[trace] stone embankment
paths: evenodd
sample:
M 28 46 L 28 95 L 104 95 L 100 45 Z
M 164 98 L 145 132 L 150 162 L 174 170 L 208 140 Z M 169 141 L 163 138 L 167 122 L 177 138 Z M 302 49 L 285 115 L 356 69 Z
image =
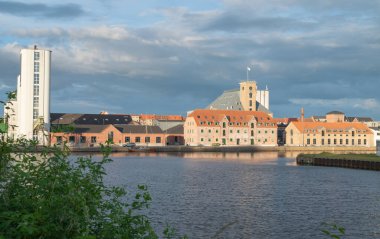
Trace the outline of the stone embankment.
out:
M 312 157 L 305 155 L 301 154 L 297 156 L 296 160 L 298 165 L 306 165 L 319 166 L 338 167 L 351 168 L 356 169 L 360 169 L 373 170 L 380 171 L 380 161 L 357 159 L 332 158 L 326 157 Z
M 132 152 L 136 151 L 147 152 L 308 152 L 312 153 L 319 152 L 346 152 L 369 153 L 376 153 L 376 147 L 301 147 L 275 146 L 217 146 L 213 147 L 199 146 L 158 146 L 146 147 L 135 149 L 131 149 L 121 146 L 115 145 L 111 146 L 113 152 Z M 71 147 L 72 152 L 101 152 L 101 147 Z

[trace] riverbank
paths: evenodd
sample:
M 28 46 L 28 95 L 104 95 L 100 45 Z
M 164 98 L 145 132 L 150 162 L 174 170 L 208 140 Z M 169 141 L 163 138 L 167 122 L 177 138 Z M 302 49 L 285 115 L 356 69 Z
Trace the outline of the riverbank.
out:
M 376 153 L 376 147 L 315 147 L 277 146 L 218 146 L 214 147 L 194 146 L 171 146 L 151 147 L 147 147 L 136 149 L 131 149 L 123 147 L 116 145 L 111 146 L 113 152 L 129 152 L 133 151 L 146 152 L 312 152 L 316 153 L 323 152 L 343 152 L 350 153 L 350 152 L 367 154 L 372 153 Z M 100 152 L 102 148 L 98 147 L 73 147 L 69 149 L 73 152 Z
M 380 171 L 380 157 L 375 154 L 334 154 L 325 152 L 320 154 L 301 154 L 297 156 L 296 160 L 298 165 L 326 166 L 333 167 L 339 167 L 359 169 L 373 170 Z

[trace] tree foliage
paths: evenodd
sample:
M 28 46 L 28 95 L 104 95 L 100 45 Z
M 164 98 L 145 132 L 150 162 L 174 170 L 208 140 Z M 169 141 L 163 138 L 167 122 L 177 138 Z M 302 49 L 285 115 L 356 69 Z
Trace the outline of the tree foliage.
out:
M 145 185 L 138 186 L 137 193 L 131 197 L 123 188 L 106 186 L 102 178 L 106 174 L 104 166 L 112 161 L 109 155 L 111 149 L 107 146 L 102 146 L 103 152 L 103 158 L 96 160 L 90 157 L 79 157 L 75 159 L 69 158 L 69 152 L 67 148 L 62 149 L 57 147 L 45 148 L 39 153 L 32 153 L 37 147 L 36 142 L 24 140 L 0 142 L 0 238 L 119 238 L 158 238 L 152 227 L 148 218 L 140 211 L 148 207 L 151 197 Z M 166 229 L 164 233 L 165 237 L 174 238 L 173 230 Z

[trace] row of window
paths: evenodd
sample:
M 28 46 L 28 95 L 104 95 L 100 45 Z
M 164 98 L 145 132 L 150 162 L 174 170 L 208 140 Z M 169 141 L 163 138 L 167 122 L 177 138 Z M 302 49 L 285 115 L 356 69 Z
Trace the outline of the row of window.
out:
M 331 145 L 332 142 L 335 145 L 349 145 L 350 141 L 349 139 L 344 140 L 342 139 L 336 139 L 330 140 L 332 139 L 327 139 L 327 145 Z M 317 144 L 317 139 L 309 139 L 309 137 L 306 141 L 306 144 L 309 145 L 310 145 L 312 141 L 313 146 Z M 321 145 L 325 145 L 326 142 L 325 139 L 321 139 Z M 358 139 L 357 141 L 357 145 L 361 145 L 362 141 L 361 139 Z M 355 145 L 355 141 L 353 138 L 351 141 L 351 145 Z M 367 140 L 365 139 L 363 139 L 363 143 L 365 145 L 367 144 Z M 291 141 L 293 140 L 292 138 Z
M 340 136 L 336 134 L 331 135 L 331 134 L 326 135 L 329 137 L 331 136 L 335 136 L 333 137 Z M 363 135 L 357 134 L 358 137 L 362 136 L 365 137 L 368 135 L 364 134 Z M 354 132 L 352 132 L 351 136 L 353 137 L 355 136 Z M 349 137 L 349 134 L 344 135 L 347 137 Z M 340 134 L 341 137 L 343 137 L 343 134 Z M 309 136 L 312 134 L 307 134 L 307 136 Z M 316 136 L 316 134 L 313 134 L 313 136 Z M 320 135 L 323 136 L 325 136 L 325 134 Z
M 79 139 L 79 143 L 86 143 L 87 141 L 87 137 L 85 136 L 80 136 Z M 76 143 L 76 137 L 74 136 L 69 136 L 69 143 Z M 90 143 L 96 143 L 97 141 L 97 137 L 95 136 L 91 136 L 90 139 Z M 127 136 L 124 139 L 125 144 L 126 143 L 128 143 L 132 142 L 131 139 L 131 137 Z M 141 143 L 142 138 L 140 137 L 135 137 L 134 140 L 135 143 Z M 63 138 L 61 137 L 63 136 L 56 136 L 57 142 L 58 143 L 62 143 Z M 144 140 L 145 143 L 151 143 L 151 138 L 149 137 L 145 137 Z M 161 137 L 155 137 L 155 143 L 161 143 Z

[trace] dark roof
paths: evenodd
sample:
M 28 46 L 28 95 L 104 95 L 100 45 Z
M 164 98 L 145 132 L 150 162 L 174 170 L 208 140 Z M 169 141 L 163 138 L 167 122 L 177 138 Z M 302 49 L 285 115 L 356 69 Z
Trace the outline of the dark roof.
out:
M 166 130 L 164 132 L 168 134 L 184 134 L 184 127 L 181 123 L 180 125 L 177 125 Z
M 152 134 L 156 134 L 163 133 L 163 132 L 159 126 L 153 126 L 135 125 L 115 125 L 115 126 L 120 132 L 125 133 L 133 133 L 146 134 L 144 133 Z
M 344 116 L 344 113 L 339 111 L 333 111 L 329 112 L 325 115 L 334 114 L 343 114 Z
M 130 115 L 120 114 L 76 114 L 56 113 L 51 113 L 50 116 L 51 120 L 51 124 L 65 124 L 88 125 L 99 125 L 120 124 L 128 124 L 132 122 L 132 119 Z
M 74 128 L 74 132 L 77 133 L 99 133 L 101 132 L 109 126 L 110 125 L 75 125 Z
M 349 122 L 353 122 L 356 118 L 359 122 L 373 122 L 373 119 L 369 117 L 345 117 L 345 120 Z

